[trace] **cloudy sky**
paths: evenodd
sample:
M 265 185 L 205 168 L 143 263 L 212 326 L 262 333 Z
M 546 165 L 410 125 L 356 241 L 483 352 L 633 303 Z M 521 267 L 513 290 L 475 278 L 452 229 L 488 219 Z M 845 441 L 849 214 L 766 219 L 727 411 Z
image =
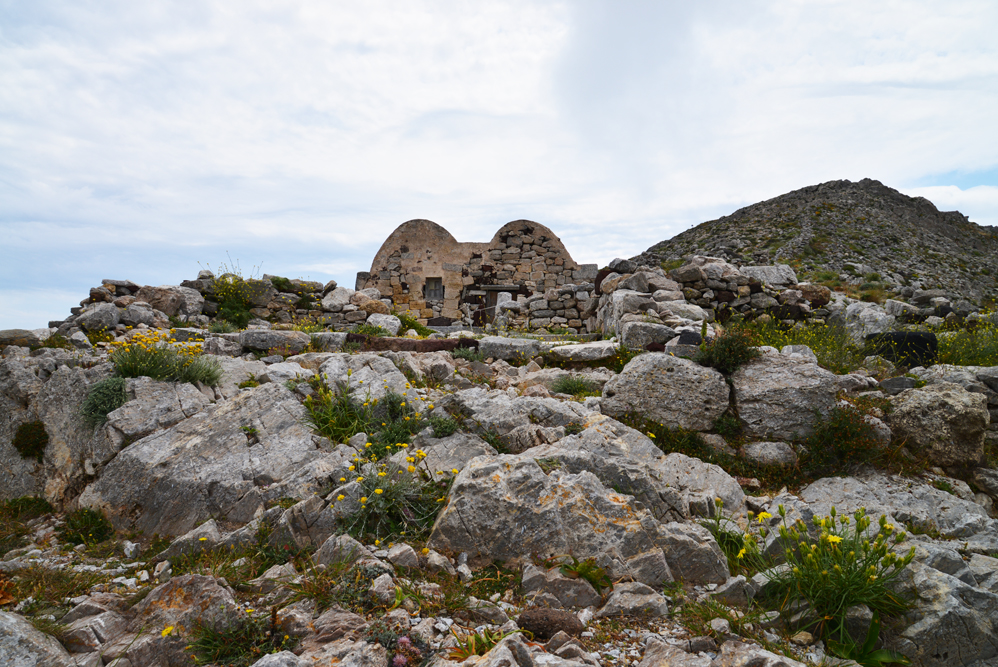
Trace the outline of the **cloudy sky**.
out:
M 980 224 L 998 225 L 998 8 L 993 0 L 669 2 L 419 2 L 101 1 L 0 0 L 0 328 L 36 328 L 61 318 L 104 278 L 129 279 L 141 284 L 174 284 L 232 260 L 244 271 L 337 281 L 350 287 L 392 229 L 409 218 L 434 219 L 463 241 L 487 241 L 502 224 L 518 218 L 534 219 L 555 229 L 577 261 L 604 264 L 742 206 L 825 180 L 875 178 L 906 193 L 926 196 L 944 210 L 958 209 Z

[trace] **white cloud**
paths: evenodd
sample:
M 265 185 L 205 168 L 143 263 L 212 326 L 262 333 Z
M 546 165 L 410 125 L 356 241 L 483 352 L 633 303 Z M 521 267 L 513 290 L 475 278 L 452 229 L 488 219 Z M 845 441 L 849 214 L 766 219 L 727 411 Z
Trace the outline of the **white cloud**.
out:
M 197 273 L 196 260 L 219 263 L 227 250 L 274 273 L 316 272 L 350 286 L 392 228 L 416 216 L 436 220 L 461 240 L 486 240 L 509 219 L 532 218 L 553 227 L 579 261 L 604 263 L 616 255 L 629 256 L 694 224 L 747 204 L 828 179 L 873 177 L 907 192 L 928 192 L 983 223 L 995 219 L 993 193 L 931 189 L 932 175 L 993 169 L 998 132 L 990 116 L 998 105 L 998 49 L 991 33 L 998 20 L 998 5 L 987 1 L 939 2 L 564 2 L 259 3 L 219 0 L 203 3 L 27 3 L 6 8 L 0 38 L 0 275 L 7 285 L 79 291 L 65 309 L 105 276 L 151 283 L 178 282 Z M 26 326 L 23 316 L 0 315 L 0 326 Z

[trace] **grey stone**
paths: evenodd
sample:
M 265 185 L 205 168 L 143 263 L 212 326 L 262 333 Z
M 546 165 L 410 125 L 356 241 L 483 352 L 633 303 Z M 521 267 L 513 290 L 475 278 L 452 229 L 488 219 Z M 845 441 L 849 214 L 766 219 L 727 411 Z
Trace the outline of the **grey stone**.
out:
M 751 438 L 770 438 L 790 440 L 812 434 L 815 412 L 826 416 L 834 406 L 839 386 L 835 375 L 812 363 L 798 363 L 791 357 L 783 356 L 771 348 L 764 348 L 760 357 L 749 362 L 732 374 L 731 381 L 739 415 L 746 435 Z
M 398 333 L 401 327 L 401 322 L 399 318 L 393 315 L 387 314 L 373 313 L 368 316 L 366 324 L 380 327 L 394 337 Z
M 306 667 L 306 663 L 302 661 L 293 653 L 289 651 L 281 651 L 281 652 L 267 655 L 252 664 L 251 667 Z
M 0 663 L 9 667 L 75 667 L 75 661 L 55 638 L 39 631 L 28 621 L 18 614 L 0 611 Z
M 787 345 L 780 349 L 781 354 L 785 356 L 798 355 L 816 364 L 818 363 L 817 355 L 806 345 Z
M 654 549 L 655 545 L 644 524 L 653 518 L 635 508 L 631 498 L 608 491 L 591 472 L 572 475 L 556 469 L 546 475 L 534 460 L 511 456 L 476 458 L 455 478 L 448 501 L 438 517 L 428 543 L 431 549 L 464 552 L 479 559 L 510 561 L 523 558 L 533 553 L 557 555 L 570 553 L 581 559 L 595 556 L 598 564 L 613 573 L 626 570 L 624 563 L 627 559 Z M 601 526 L 601 531 L 592 531 L 593 524 Z
M 651 420 L 670 427 L 704 431 L 711 429 L 715 421 L 728 407 L 729 388 L 721 374 L 689 360 L 675 357 L 665 353 L 646 353 L 636 357 L 627 364 L 619 375 L 607 382 L 603 389 L 601 408 L 604 414 L 618 416 L 636 412 Z
M 877 304 L 859 301 L 847 306 L 844 314 L 846 331 L 855 343 L 861 344 L 865 341 L 867 336 L 883 333 L 892 329 L 896 321 L 895 317 L 889 314 Z
M 239 341 L 243 347 L 250 350 L 267 351 L 276 348 L 286 349 L 296 354 L 302 352 L 311 342 L 310 336 L 304 332 L 296 331 L 251 329 L 239 332 Z
M 764 465 L 785 467 L 792 466 L 796 463 L 797 457 L 792 447 L 784 442 L 753 442 L 743 446 L 742 455 L 753 462 Z
M 596 341 L 594 342 L 557 346 L 551 349 L 550 354 L 554 357 L 566 361 L 595 361 L 611 357 L 616 354 L 619 347 L 617 343 L 610 341 Z
M 98 614 L 79 618 L 69 623 L 61 635 L 61 639 L 63 646 L 74 653 L 87 653 L 99 650 L 102 645 L 110 642 L 125 632 L 127 628 L 127 621 L 122 615 L 115 611 L 108 610 Z
M 317 565 L 350 564 L 370 556 L 367 550 L 360 542 L 348 535 L 344 534 L 329 537 L 315 554 L 315 561 Z
M 557 567 L 547 570 L 528 563 L 524 568 L 522 578 L 522 587 L 525 595 L 529 597 L 537 593 L 546 593 L 556 598 L 559 602 L 561 607 L 569 608 L 576 607 L 587 607 L 597 605 L 600 601 L 600 595 L 587 580 L 579 578 L 570 578 L 563 575 Z
M 677 647 L 658 640 L 649 641 L 638 667 L 712 667 L 712 661 L 710 657 L 691 654 Z
M 42 336 L 37 332 L 32 330 L 18 329 L 7 329 L 5 330 L 0 330 L 0 350 L 10 345 L 25 347 L 41 344 L 43 340 Z
M 774 266 L 742 266 L 739 270 L 741 274 L 750 278 L 755 279 L 766 285 L 781 286 L 796 285 L 798 281 L 795 272 L 789 265 L 783 264 L 779 264 Z
M 904 440 L 913 452 L 926 455 L 934 464 L 941 466 L 972 466 L 980 462 L 983 458 L 985 433 L 990 420 L 986 397 L 981 394 L 968 392 L 956 384 L 943 382 L 918 389 L 908 389 L 892 399 L 893 411 L 886 417 L 895 436 Z
M 917 381 L 913 378 L 902 376 L 883 379 L 879 384 L 886 395 L 894 396 L 899 394 L 907 389 L 914 389 Z
M 137 301 L 146 302 L 155 309 L 160 311 L 168 316 L 178 316 L 184 319 L 201 314 L 205 298 L 195 289 L 179 286 L 165 286 L 153 287 L 147 286 L 140 289 L 135 295 Z
M 204 410 L 211 402 L 191 384 L 158 381 L 145 377 L 127 379 L 126 384 L 127 402 L 107 415 L 107 428 L 109 437 L 118 449 L 128 443 L 134 442 L 150 434 L 170 427 Z
M 98 303 L 87 306 L 77 319 L 77 324 L 87 331 L 92 332 L 103 330 L 111 330 L 120 322 L 120 311 L 113 305 L 109 303 Z
M 479 340 L 479 351 L 487 358 L 510 360 L 522 360 L 538 355 L 542 350 L 541 342 L 533 339 L 523 339 L 488 336 Z
M 192 529 L 185 534 L 175 539 L 168 548 L 156 556 L 158 560 L 169 560 L 185 555 L 193 555 L 212 548 L 221 542 L 221 536 L 215 519 L 210 519 L 204 523 Z
M 746 608 L 754 596 L 754 588 L 749 583 L 743 575 L 730 577 L 726 582 L 709 594 L 724 604 L 730 606 Z
M 395 545 L 389 549 L 388 560 L 397 567 L 410 568 L 415 568 L 419 567 L 419 560 L 418 556 L 413 548 L 407 544 L 402 543 Z
M 312 370 L 304 368 L 297 363 L 287 361 L 268 365 L 265 372 L 261 374 L 260 379 L 261 383 L 266 382 L 281 384 L 290 380 L 302 379 L 306 379 L 311 377 L 315 374 Z
M 672 300 L 665 303 L 667 310 L 677 317 L 697 322 L 701 322 L 709 319 L 706 311 L 699 306 L 682 301 L 676 300 Z M 660 308 L 660 314 L 664 314 Z
M 655 541 L 665 555 L 672 574 L 679 581 L 701 584 L 715 583 L 721 584 L 727 581 L 730 575 L 726 559 L 718 544 L 707 529 L 695 523 L 672 522 L 658 525 L 656 530 Z
M 405 397 L 418 411 L 422 411 L 422 403 L 415 391 L 408 388 L 408 381 L 401 371 L 387 358 L 375 354 L 363 353 L 352 355 L 344 353 L 334 353 L 320 365 L 320 373 L 326 376 L 326 382 L 329 387 L 339 390 L 345 388 L 356 397 L 364 400 L 381 399 L 390 391 Z
M 313 344 L 319 349 L 326 352 L 335 352 L 340 350 L 346 341 L 347 336 L 347 332 L 320 332 L 312 336 Z
M 773 653 L 753 644 L 749 644 L 730 639 L 721 644 L 721 653 L 713 664 L 717 667 L 807 667 L 804 663 Z
M 631 321 L 623 323 L 620 327 L 620 344 L 631 349 L 645 349 L 650 343 L 665 343 L 678 335 L 676 331 L 670 327 L 660 324 L 650 322 Z
M 687 496 L 691 515 L 710 516 L 714 513 L 715 499 L 720 498 L 723 503 L 723 513 L 732 518 L 742 517 L 745 513 L 745 495 L 737 481 L 719 466 L 707 463 L 680 453 L 672 453 L 651 463 L 650 467 L 660 478 L 663 484 L 682 489 Z M 698 510 L 692 506 L 695 497 L 701 505 Z
M 100 478 L 85 489 L 79 501 L 81 506 L 103 509 L 118 529 L 134 528 L 147 533 L 176 534 L 186 533 L 199 522 L 219 514 L 234 520 L 248 521 L 266 502 L 284 497 L 300 497 L 312 493 L 326 478 L 346 468 L 348 459 L 339 454 L 327 454 L 317 448 L 305 423 L 305 408 L 281 385 L 268 384 L 243 392 L 211 411 L 204 411 L 168 429 L 151 434 L 123 449 L 105 468 Z M 243 426 L 257 429 L 254 438 L 248 438 Z
M 649 586 L 638 582 L 624 582 L 616 585 L 604 606 L 596 612 L 596 618 L 609 618 L 623 615 L 630 616 L 664 616 L 668 614 L 668 604 L 666 599 Z

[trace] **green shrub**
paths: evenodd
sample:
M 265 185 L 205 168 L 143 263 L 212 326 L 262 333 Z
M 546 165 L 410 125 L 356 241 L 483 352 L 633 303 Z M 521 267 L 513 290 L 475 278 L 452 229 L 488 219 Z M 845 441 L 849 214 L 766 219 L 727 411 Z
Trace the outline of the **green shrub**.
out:
M 883 451 L 878 441 L 875 429 L 864 419 L 865 415 L 855 407 L 835 406 L 825 418 L 816 411 L 813 434 L 806 439 L 805 446 L 807 450 L 806 467 L 812 475 L 829 474 L 862 463 L 872 463 L 882 456 Z
M 71 350 L 75 348 L 70 341 L 60 334 L 56 333 L 48 337 L 41 343 L 32 347 L 32 349 L 46 348 L 55 349 L 67 349 Z
M 192 629 L 188 649 L 193 653 L 195 665 L 223 665 L 231 667 L 246 667 L 256 662 L 265 655 L 293 649 L 297 644 L 297 638 L 285 634 L 277 627 L 275 606 L 273 614 L 254 616 L 250 614 L 232 621 L 228 625 L 216 626 L 196 621 Z
M 457 348 L 451 351 L 452 358 L 463 359 L 469 362 L 484 362 L 485 357 L 478 349 L 472 348 Z
M 234 302 L 230 301 L 219 305 L 216 318 L 230 323 L 234 329 L 244 329 L 254 317 L 250 310 L 248 305 L 244 303 Z
M 19 425 L 15 433 L 12 443 L 14 447 L 23 458 L 27 459 L 32 458 L 41 463 L 44 456 L 44 451 L 49 441 L 49 437 L 44 425 L 40 420 L 26 422 Z
M 552 383 L 552 391 L 556 393 L 568 394 L 579 398 L 589 396 L 597 396 L 601 393 L 597 384 L 591 380 L 582 376 L 578 376 L 566 375 L 559 378 Z
M 93 345 L 102 342 L 114 342 L 114 335 L 108 332 L 106 328 L 102 328 L 100 329 L 86 332 L 86 336 L 89 342 Z
M 780 514 L 783 520 L 779 533 L 788 569 L 772 571 L 776 598 L 783 601 L 783 609 L 792 603 L 806 602 L 815 615 L 814 625 L 818 636 L 842 643 L 846 643 L 845 613 L 851 607 L 863 604 L 876 614 L 886 616 L 901 614 L 909 608 L 909 603 L 892 590 L 892 584 L 914 557 L 914 547 L 904 556 L 898 556 L 893 549 L 906 539 L 906 534 L 887 522 L 886 517 L 880 516 L 878 529 L 870 534 L 871 522 L 862 508 L 852 515 L 837 515 L 833 506 L 829 517 L 814 517 L 813 523 L 820 535 L 814 540 L 809 538 L 807 526 L 800 520 L 788 527 L 784 508 L 780 506 Z
M 81 407 L 81 415 L 85 422 L 92 427 L 97 427 L 105 422 L 109 413 L 121 406 L 127 401 L 126 380 L 121 377 L 111 377 L 98 382 L 91 387 Z
M 308 414 L 308 422 L 317 433 L 328 438 L 334 443 L 345 443 L 355 434 L 367 431 L 371 423 L 372 409 L 370 401 L 360 402 L 351 396 L 345 386 L 334 391 L 325 387 L 319 387 L 315 394 L 306 398 L 304 403 Z
M 572 563 L 565 563 L 560 566 L 560 573 L 571 579 L 581 578 L 589 582 L 598 593 L 602 593 L 603 589 L 612 589 L 613 585 L 612 581 L 607 572 L 596 564 L 596 559 L 591 557 L 580 561 L 573 555 L 570 556 Z
M 89 508 L 82 508 L 66 515 L 65 523 L 60 532 L 64 541 L 69 543 L 91 545 L 104 541 L 114 535 L 114 528 L 102 513 Z
M 219 305 L 217 317 L 230 323 L 240 329 L 245 328 L 254 315 L 250 312 L 249 287 L 241 276 L 227 272 L 214 281 L 214 295 Z
M 433 330 L 419 323 L 416 318 L 412 317 L 409 313 L 399 313 L 393 313 L 401 322 L 400 332 L 404 333 L 410 329 L 415 330 L 418 335 L 423 336 L 428 336 L 434 333 Z
M 742 430 L 742 426 L 741 422 L 737 417 L 726 411 L 714 421 L 713 429 L 716 433 L 727 439 L 735 438 L 741 434 Z
M 213 333 L 233 333 L 238 330 L 237 326 L 230 321 L 225 319 L 217 319 L 209 325 L 208 330 Z
M 272 284 L 279 292 L 290 293 L 294 292 L 293 286 L 291 282 L 288 278 L 275 276 L 270 278 Z
M 222 375 L 221 364 L 215 359 L 201 355 L 202 344 L 175 345 L 176 341 L 170 338 L 169 333 L 161 330 L 156 330 L 148 333 L 139 332 L 124 342 L 115 344 L 109 356 L 117 374 L 122 377 L 148 377 L 161 381 L 200 382 L 210 386 L 217 385 Z
M 760 352 L 753 347 L 754 343 L 751 333 L 743 329 L 732 327 L 722 334 L 703 344 L 693 360 L 702 365 L 712 367 L 725 374 L 730 374 L 752 359 L 759 356 Z
M 459 430 L 459 426 L 458 421 L 452 418 L 431 416 L 427 419 L 433 429 L 435 438 L 446 438 Z
M 358 457 L 357 462 L 362 474 L 355 479 L 361 486 L 360 509 L 340 521 L 348 532 L 361 540 L 374 541 L 376 545 L 389 538 L 406 539 L 418 539 L 428 535 L 447 495 L 450 479 L 435 479 L 423 462 L 425 454 L 419 449 L 409 455 L 404 466 L 389 460 Z M 333 502 L 355 501 L 340 495 Z

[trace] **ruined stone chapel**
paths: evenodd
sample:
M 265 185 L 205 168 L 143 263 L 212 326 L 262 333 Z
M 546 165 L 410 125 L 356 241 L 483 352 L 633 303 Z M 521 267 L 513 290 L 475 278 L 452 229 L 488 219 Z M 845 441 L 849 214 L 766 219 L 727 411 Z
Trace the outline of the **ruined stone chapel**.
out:
M 402 224 L 387 238 L 374 258 L 370 272 L 358 272 L 355 289 L 377 288 L 384 298 L 391 299 L 397 311 L 408 311 L 422 323 L 447 324 L 454 320 L 471 319 L 475 325 L 481 326 L 492 321 L 500 292 L 524 296 L 569 284 L 582 284 L 594 281 L 598 268 L 596 264 L 580 265 L 575 262 L 559 238 L 545 225 L 526 220 L 513 221 L 500 228 L 489 242 L 458 242 L 446 229 L 429 220 L 415 219 Z

